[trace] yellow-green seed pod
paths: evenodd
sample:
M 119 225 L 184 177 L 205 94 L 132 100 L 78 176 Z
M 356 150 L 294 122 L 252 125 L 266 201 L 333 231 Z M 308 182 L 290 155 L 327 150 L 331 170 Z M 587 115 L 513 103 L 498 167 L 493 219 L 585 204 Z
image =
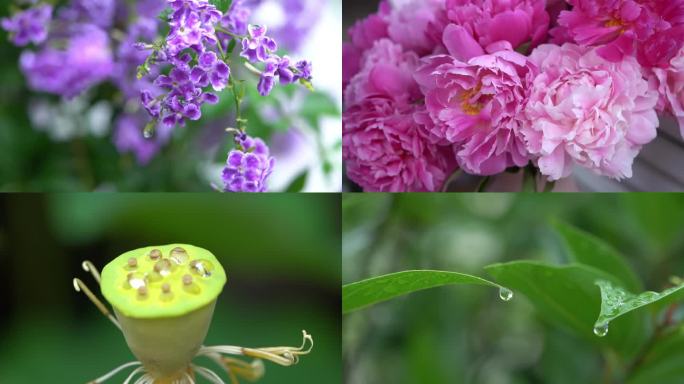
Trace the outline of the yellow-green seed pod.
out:
M 123 331 L 128 347 L 154 378 L 172 379 L 183 374 L 204 341 L 211 321 L 216 300 L 227 280 L 224 269 L 212 253 L 202 248 L 182 243 L 142 248 L 127 252 L 117 257 L 104 267 L 101 276 L 101 292 L 112 306 Z

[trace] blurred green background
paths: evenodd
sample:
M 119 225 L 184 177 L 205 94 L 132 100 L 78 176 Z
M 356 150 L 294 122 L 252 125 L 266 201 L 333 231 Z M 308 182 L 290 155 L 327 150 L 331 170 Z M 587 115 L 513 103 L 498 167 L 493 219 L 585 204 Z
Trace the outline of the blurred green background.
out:
M 489 278 L 482 267 L 493 262 L 530 259 L 561 263 L 566 260 L 559 239 L 549 225 L 551 220 L 566 221 L 607 241 L 623 253 L 631 266 L 635 268 L 649 290 L 662 290 L 670 276 L 684 274 L 684 196 L 680 194 L 587 194 L 580 195 L 486 194 L 436 195 L 403 194 L 399 195 L 344 195 L 343 200 L 343 284 L 373 276 L 408 269 L 438 269 L 468 273 Z M 503 303 L 494 289 L 458 285 L 422 291 L 345 316 L 343 320 L 344 383 L 476 383 L 499 384 L 528 383 L 595 383 L 601 381 L 603 359 L 598 348 L 544 322 L 524 295 L 518 295 L 510 302 Z
M 72 277 L 81 277 L 94 291 L 98 287 L 80 265 L 82 260 L 89 259 L 100 269 L 120 253 L 143 246 L 176 242 L 188 243 L 210 249 L 222 263 L 228 275 L 228 283 L 218 301 L 206 345 L 276 346 L 301 344 L 301 330 L 305 329 L 314 336 L 315 349 L 296 366 L 285 368 L 266 362 L 266 375 L 259 383 L 306 383 L 339 382 L 341 377 L 340 348 L 340 195 L 306 195 L 284 194 L 259 196 L 206 194 L 89 194 L 27 195 L 0 196 L 0 383 L 85 383 L 134 358 L 129 351 L 121 334 L 83 295 L 72 290 Z M 122 382 L 127 375 L 121 374 L 111 379 L 112 383 Z M 209 361 L 197 360 L 213 368 Z

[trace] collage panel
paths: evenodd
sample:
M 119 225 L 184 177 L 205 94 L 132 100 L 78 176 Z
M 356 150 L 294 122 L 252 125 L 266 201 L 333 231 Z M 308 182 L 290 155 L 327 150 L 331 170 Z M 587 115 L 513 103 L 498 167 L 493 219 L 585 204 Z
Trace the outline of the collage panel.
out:
M 680 235 L 684 224 L 684 197 L 679 194 L 458 194 L 430 196 L 423 194 L 348 194 L 343 197 L 343 294 L 343 320 L 342 353 L 345 383 L 494 383 L 498 384 L 549 383 L 683 383 L 684 373 L 684 309 L 681 305 L 684 294 L 684 238 Z
M 684 190 L 684 171 L 676 165 L 684 159 L 684 1 L 612 0 L 374 0 L 344 2 L 343 88 L 343 158 L 345 169 L 344 191 L 419 192 L 634 192 L 639 191 L 672 192 Z
M 332 194 L 235 195 L 231 200 L 220 194 L 75 194 L 41 195 L 12 194 L 0 196 L 0 364 L 1 383 L 152 383 L 156 384 L 261 383 L 300 383 L 341 382 L 340 341 L 340 196 Z
M 125 192 L 341 192 L 341 0 L 5 0 L 0 7 L 0 192 L 61 192 L 92 191 Z

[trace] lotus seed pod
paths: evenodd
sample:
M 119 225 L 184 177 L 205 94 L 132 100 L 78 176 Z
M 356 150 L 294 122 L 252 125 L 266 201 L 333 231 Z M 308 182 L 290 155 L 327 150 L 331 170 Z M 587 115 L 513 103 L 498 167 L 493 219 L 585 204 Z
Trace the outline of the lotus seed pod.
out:
M 210 325 L 217 298 L 226 282 L 226 275 L 221 265 L 212 253 L 202 248 L 184 244 L 171 244 L 141 248 L 127 252 L 117 257 L 104 267 L 101 276 L 101 289 L 103 295 L 113 307 L 128 346 L 152 377 L 168 379 L 181 378 L 204 341 Z

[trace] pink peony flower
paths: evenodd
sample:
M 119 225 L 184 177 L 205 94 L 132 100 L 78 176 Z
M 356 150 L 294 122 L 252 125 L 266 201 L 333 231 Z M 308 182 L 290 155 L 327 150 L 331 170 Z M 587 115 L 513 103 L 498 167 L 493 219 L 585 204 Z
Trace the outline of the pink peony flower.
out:
M 581 45 L 604 45 L 598 49 L 598 54 L 607 60 L 614 62 L 620 61 L 623 57 L 634 55 L 636 46 L 641 48 L 640 63 L 645 66 L 652 66 L 662 64 L 660 56 L 669 52 L 670 59 L 679 50 L 683 41 L 671 41 L 677 43 L 677 48 L 670 47 L 666 48 L 662 41 L 673 36 L 667 35 L 658 38 L 661 42 L 657 49 L 650 49 L 646 46 L 654 43 L 648 39 L 671 28 L 684 23 L 684 0 L 567 0 L 573 7 L 572 11 L 562 11 L 558 20 L 561 30 L 551 32 L 555 36 L 569 36 L 577 43 Z
M 632 56 L 616 63 L 607 61 L 598 55 L 596 48 L 582 47 L 572 44 L 561 45 L 541 45 L 533 51 L 529 59 L 539 67 L 539 75 L 535 78 L 525 110 L 526 120 L 522 130 L 529 152 L 537 158 L 537 164 L 541 172 L 553 181 L 568 176 L 574 163 L 592 170 L 599 174 L 619 179 L 632 176 L 631 164 L 642 146 L 655 138 L 658 119 L 654 108 L 658 98 L 657 93 L 642 76 L 640 66 Z
M 670 60 L 668 69 L 654 68 L 652 70 L 658 82 L 659 92 L 662 98 L 665 109 L 673 114 L 678 121 L 682 136 L 684 137 L 684 47 L 675 57 Z
M 535 46 L 543 41 L 546 37 L 549 25 L 549 16 L 545 8 L 545 0 L 446 0 L 446 12 L 449 22 L 463 27 L 471 39 L 485 49 L 491 44 L 506 40 L 514 48 L 529 41 Z
M 451 56 L 443 55 L 425 58 L 415 77 L 425 95 L 426 108 L 434 124 L 427 126 L 429 137 L 438 144 L 454 144 L 454 150 L 460 167 L 471 174 L 490 175 L 500 173 L 509 167 L 526 165 L 529 160 L 522 137 L 519 132 L 521 125 L 520 116 L 526 97 L 528 86 L 537 71 L 528 61 L 526 57 L 508 49 L 490 54 L 473 57 L 451 50 L 457 56 L 470 58 L 466 63 Z
M 411 100 L 419 99 L 421 95 L 418 87 L 413 78 L 413 73 L 419 62 L 418 56 L 413 52 L 404 52 L 401 46 L 388 39 L 382 39 L 375 42 L 372 49 L 366 51 L 361 60 L 360 70 L 351 80 L 344 93 L 344 101 L 346 105 L 353 105 L 370 96 L 380 94 L 392 96 L 396 100 L 407 103 Z
M 378 13 L 370 15 L 366 18 L 357 22 L 350 28 L 348 32 L 351 42 L 343 44 L 343 90 L 347 86 L 351 78 L 357 73 L 361 66 L 360 61 L 365 51 L 371 48 L 376 40 L 388 37 L 388 25 L 387 20 L 391 10 L 389 3 L 385 0 L 380 3 Z
M 404 52 L 401 46 L 385 38 L 376 42 L 364 55 L 361 69 L 351 80 L 345 92 L 345 111 L 343 115 L 343 156 L 349 177 L 367 191 L 386 191 L 390 192 L 413 191 L 433 191 L 439 189 L 447 176 L 447 171 L 455 167 L 438 147 L 430 145 L 421 134 L 421 127 L 412 117 L 420 108 L 417 102 L 422 96 L 413 77 L 419 59 L 414 52 Z
M 367 191 L 397 192 L 438 191 L 446 179 L 450 170 L 454 168 L 440 148 L 426 142 L 420 132 L 420 128 L 413 118 L 416 107 L 399 103 L 387 95 L 377 95 L 368 98 L 346 110 L 343 117 L 343 158 L 345 162 L 348 177 Z
M 390 6 L 386 0 L 382 0 L 380 4 L 378 12 L 370 15 L 366 18 L 355 23 L 349 30 L 349 35 L 354 46 L 362 50 L 366 50 L 371 48 L 375 41 L 388 36 L 387 31 L 388 26 L 387 19 L 391 10 Z
M 439 19 L 444 12 L 444 0 L 411 0 L 391 12 L 388 18 L 388 33 L 390 38 L 403 46 L 405 50 L 411 50 L 421 55 L 432 53 L 441 43 L 441 31 L 443 28 Z

